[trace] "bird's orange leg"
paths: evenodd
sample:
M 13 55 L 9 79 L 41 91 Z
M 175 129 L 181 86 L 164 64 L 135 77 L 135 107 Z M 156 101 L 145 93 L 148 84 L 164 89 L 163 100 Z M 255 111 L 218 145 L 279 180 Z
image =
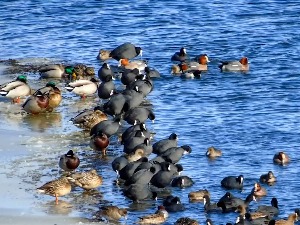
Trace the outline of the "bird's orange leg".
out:
M 20 97 L 16 97 L 18 98 L 14 98 L 12 102 L 13 103 L 20 103 Z

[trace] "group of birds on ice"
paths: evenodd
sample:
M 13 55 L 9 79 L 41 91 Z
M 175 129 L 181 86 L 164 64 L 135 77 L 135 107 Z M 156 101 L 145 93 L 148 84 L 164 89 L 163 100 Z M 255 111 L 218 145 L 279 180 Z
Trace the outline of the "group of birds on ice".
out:
M 111 137 L 118 134 L 122 127 L 124 131 L 119 136 L 120 143 L 123 147 L 123 153 L 112 161 L 112 169 L 116 172 L 118 184 L 122 187 L 124 196 L 136 203 L 153 200 L 160 196 L 160 192 L 170 187 L 186 188 L 195 184 L 189 176 L 179 176 L 184 167 L 178 163 L 183 156 L 191 153 L 193 149 L 189 145 L 178 146 L 178 134 L 172 133 L 167 137 L 152 144 L 153 135 L 146 127 L 146 120 L 155 120 L 155 114 L 146 98 L 154 87 L 154 79 L 161 77 L 159 72 L 149 67 L 146 60 L 131 60 L 138 56 L 142 56 L 142 49 L 130 43 L 124 43 L 111 51 L 107 50 L 100 50 L 97 58 L 104 62 L 98 72 L 98 81 L 94 76 L 94 69 L 83 65 L 72 66 L 54 65 L 43 66 L 39 71 L 42 78 L 49 79 L 67 79 L 72 81 L 67 83 L 65 89 L 84 98 L 97 93 L 99 98 L 103 99 L 104 103 L 94 108 L 85 110 L 72 118 L 73 124 L 90 133 L 90 146 L 95 150 L 101 152 L 102 156 L 106 156 Z M 210 203 L 210 193 L 207 189 L 188 193 L 189 202 L 203 202 L 205 212 L 238 212 L 239 215 L 235 224 L 265 224 L 288 225 L 293 224 L 299 218 L 299 208 L 292 212 L 287 220 L 273 220 L 279 214 L 278 201 L 274 196 L 269 206 L 261 205 L 254 213 L 247 210 L 250 202 L 267 194 L 266 190 L 260 183 L 272 184 L 276 183 L 276 177 L 271 170 L 266 174 L 261 175 L 259 181 L 254 184 L 253 189 L 244 200 L 236 197 L 229 191 L 216 203 Z M 45 86 L 34 91 L 28 86 L 26 75 L 19 75 L 16 80 L 0 85 L 0 94 L 12 99 L 13 103 L 20 103 L 20 98 L 30 95 L 21 106 L 28 114 L 51 113 L 63 100 L 61 91 L 54 81 L 49 81 Z M 58 197 L 70 194 L 74 185 L 87 191 L 98 188 L 103 182 L 102 176 L 94 169 L 83 172 L 74 172 L 80 166 L 80 158 L 70 149 L 66 154 L 61 155 L 58 165 L 65 173 L 59 178 L 48 182 L 36 189 L 40 192 L 55 197 L 56 204 L 60 203 Z M 175 63 L 171 68 L 171 74 L 185 78 L 199 78 L 203 72 L 208 70 L 209 57 L 205 54 L 199 55 L 192 59 L 183 47 L 171 57 L 171 61 Z M 143 216 L 136 222 L 140 224 L 160 224 L 166 221 L 170 212 L 182 211 L 186 209 L 177 196 L 169 195 L 163 199 L 162 203 L 154 214 Z M 111 205 L 101 206 L 98 214 L 112 220 L 117 220 L 128 215 L 127 209 Z M 248 59 L 243 56 L 240 60 L 223 62 L 218 66 L 222 71 L 247 72 L 249 68 Z M 243 188 L 243 175 L 225 177 L 221 182 L 221 186 L 229 190 Z M 279 152 L 274 155 L 273 162 L 284 166 L 289 163 L 289 156 L 284 152 Z M 212 159 L 222 156 L 222 151 L 210 146 L 205 155 Z M 177 219 L 176 224 L 199 224 L 196 220 L 185 217 Z M 121 73 L 120 81 L 126 87 L 122 90 L 117 90 L 115 83 L 116 73 Z M 115 67 L 108 64 L 107 60 L 116 60 L 119 64 Z M 131 125 L 125 129 L 122 126 L 122 120 Z M 211 220 L 207 218 L 207 225 L 214 224 Z M 147 158 L 153 154 L 157 155 L 151 159 Z

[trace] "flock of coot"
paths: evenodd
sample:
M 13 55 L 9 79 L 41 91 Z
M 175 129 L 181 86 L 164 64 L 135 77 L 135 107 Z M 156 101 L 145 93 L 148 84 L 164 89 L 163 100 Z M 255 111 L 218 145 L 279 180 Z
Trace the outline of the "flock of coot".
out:
M 153 135 L 146 127 L 146 120 L 155 120 L 155 112 L 145 97 L 154 89 L 154 80 L 160 76 L 156 69 L 149 68 L 147 60 L 132 60 L 138 56 L 142 56 L 142 49 L 130 43 L 124 43 L 111 51 L 101 49 L 97 58 L 104 62 L 98 72 L 99 80 L 94 78 L 94 69 L 83 65 L 72 66 L 58 65 L 46 65 L 39 69 L 41 77 L 49 79 L 58 78 L 70 80 L 64 89 L 84 98 L 97 93 L 99 98 L 103 99 L 104 103 L 94 108 L 85 110 L 72 118 L 73 124 L 90 133 L 90 145 L 95 151 L 99 151 L 104 158 L 109 152 L 110 137 L 117 134 L 123 153 L 113 159 L 112 168 L 116 173 L 117 182 L 122 188 L 124 196 L 137 204 L 141 204 L 145 201 L 154 201 L 157 197 L 162 198 L 162 203 L 153 214 L 142 217 L 136 222 L 142 224 L 161 224 L 167 221 L 169 213 L 186 210 L 189 206 L 184 206 L 178 196 L 169 195 L 165 196 L 161 195 L 166 189 L 171 191 L 173 186 L 183 188 L 192 186 L 194 182 L 190 177 L 179 175 L 183 168 L 179 162 L 182 157 L 191 153 L 192 149 L 189 145 L 178 146 L 178 134 L 172 133 L 163 139 L 152 143 Z M 299 216 L 299 209 L 291 213 L 287 220 L 273 220 L 279 213 L 278 203 L 275 196 L 269 205 L 261 205 L 255 211 L 249 212 L 248 207 L 249 203 L 267 194 L 265 189 L 258 182 L 254 184 L 253 189 L 245 199 L 235 197 L 229 190 L 243 188 L 243 175 L 225 177 L 219 184 L 229 191 L 215 203 L 211 202 L 209 190 L 201 190 L 187 193 L 190 202 L 203 202 L 205 213 L 216 212 L 224 213 L 231 212 L 238 212 L 236 224 L 288 224 L 294 224 Z M 75 172 L 80 167 L 80 158 L 71 150 L 59 158 L 59 166 L 64 172 L 62 176 L 43 185 L 36 189 L 43 194 L 54 196 L 58 205 L 59 197 L 64 196 L 71 192 L 73 186 L 77 186 L 87 191 L 98 188 L 105 180 L 94 168 L 89 171 Z M 13 103 L 20 103 L 20 97 L 29 96 L 21 106 L 26 112 L 34 114 L 49 113 L 59 106 L 62 100 L 61 91 L 53 81 L 49 81 L 46 86 L 33 91 L 28 85 L 26 76 L 21 75 L 15 80 L 1 85 L 0 94 L 12 99 Z M 202 72 L 207 70 L 208 56 L 204 54 L 191 59 L 185 48 L 181 48 L 179 52 L 174 53 L 170 60 L 175 63 L 171 68 L 172 74 L 185 78 L 199 78 Z M 97 217 L 105 217 L 109 220 L 118 220 L 128 214 L 127 210 L 114 205 L 105 205 L 96 213 Z M 223 62 L 218 67 L 223 71 L 236 71 L 245 72 L 249 70 L 248 58 L 244 57 L 237 61 Z M 274 163 L 283 165 L 289 162 L 289 156 L 282 151 L 274 155 Z M 272 184 L 277 181 L 275 175 L 271 171 L 259 177 L 261 183 Z M 222 151 L 212 147 L 207 148 L 206 156 L 210 158 L 222 157 Z M 195 219 L 184 217 L 178 219 L 175 224 L 199 224 Z M 121 74 L 120 80 L 124 87 L 121 91 L 117 89 L 114 79 L 120 76 L 116 74 Z M 116 60 L 119 64 L 115 66 L 109 65 L 108 60 Z M 122 127 L 123 120 L 130 126 Z M 206 224 L 213 225 L 212 221 L 207 219 Z

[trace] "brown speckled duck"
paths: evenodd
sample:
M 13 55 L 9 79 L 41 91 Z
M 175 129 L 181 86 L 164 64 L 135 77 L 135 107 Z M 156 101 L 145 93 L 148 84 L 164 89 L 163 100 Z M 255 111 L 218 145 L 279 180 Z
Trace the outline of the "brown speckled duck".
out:
M 126 218 L 127 214 L 127 210 L 124 208 L 120 208 L 116 206 L 112 206 L 112 205 L 110 206 L 102 206 L 100 209 L 99 215 L 103 216 L 110 220 L 120 220 L 122 216 Z
M 85 69 L 84 74 L 86 76 L 94 76 L 95 75 L 95 71 L 94 67 L 87 66 Z
M 56 200 L 56 204 L 58 204 L 58 197 L 63 196 L 70 193 L 71 191 L 71 184 L 69 183 L 69 179 L 66 177 L 61 177 L 61 178 L 45 183 L 45 184 L 38 188 L 37 189 L 38 192 L 41 193 L 52 196 L 54 196 Z
M 268 216 L 268 214 L 267 213 L 259 212 L 254 212 L 250 213 L 252 219 L 263 218 Z M 236 210 L 236 212 L 239 212 L 241 216 L 244 216 L 247 212 L 245 205 L 239 205 Z
M 168 213 L 165 208 L 164 206 L 158 206 L 158 209 L 155 214 L 152 214 L 144 216 L 139 218 L 140 220 L 136 223 L 141 224 L 161 224 L 165 222 L 168 217 Z
M 271 184 L 275 182 L 276 182 L 276 178 L 273 172 L 271 171 L 270 171 L 266 174 L 264 174 L 260 176 L 260 182 L 264 183 Z
M 214 158 L 222 156 L 222 151 L 215 148 L 215 147 L 212 146 L 208 148 L 206 152 L 206 156 L 209 158 L 214 159 Z
M 109 59 L 113 59 L 112 58 L 110 55 L 111 51 L 102 49 L 100 49 L 98 55 L 97 54 L 97 59 L 104 61 Z
M 199 225 L 199 223 L 195 220 L 188 217 L 184 217 L 180 218 L 176 221 L 174 225 Z
M 89 190 L 94 189 L 100 186 L 100 184 L 101 186 L 103 181 L 101 176 L 99 175 L 95 169 L 92 169 L 92 170 L 85 172 L 77 173 L 73 174 L 68 177 L 71 182 L 80 187 L 86 190 Z
M 96 108 L 86 110 L 82 112 L 81 112 L 69 121 L 72 121 L 74 125 L 85 130 L 89 130 L 88 131 L 97 124 L 104 120 L 106 120 L 108 119 L 107 115 L 100 110 L 100 107 L 94 107 Z
M 126 154 L 125 157 L 128 161 L 128 162 L 132 162 L 136 161 L 145 156 L 144 150 L 141 148 L 136 149 L 134 152 L 133 152 L 129 154 Z
M 204 189 L 203 190 L 199 190 L 194 192 L 190 192 L 188 195 L 189 200 L 193 202 L 199 201 L 203 201 L 204 199 L 203 197 L 206 195 L 210 197 L 210 194 L 208 190 Z
M 269 225 L 294 225 L 294 224 L 298 219 L 298 217 L 296 213 L 292 213 L 291 215 L 290 213 L 287 219 L 288 220 L 279 219 L 281 220 L 271 220 L 269 223 Z
M 83 64 L 78 64 L 76 65 L 75 65 L 73 70 L 72 79 L 83 79 L 83 77 L 90 76 L 94 76 L 95 74 L 94 68 L 92 67 L 87 66 Z

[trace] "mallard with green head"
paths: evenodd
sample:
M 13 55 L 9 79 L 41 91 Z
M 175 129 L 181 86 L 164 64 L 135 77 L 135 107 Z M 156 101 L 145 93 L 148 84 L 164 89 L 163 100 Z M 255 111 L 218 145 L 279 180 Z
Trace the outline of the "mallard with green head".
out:
M 94 95 L 92 94 L 96 93 L 98 86 L 98 81 L 94 78 L 89 79 L 91 80 L 77 80 L 73 82 L 70 82 L 66 87 L 67 90 L 76 94 L 77 95 L 81 96 L 81 98 L 85 98 L 87 96 Z
M 58 204 L 58 197 L 63 196 L 70 193 L 71 191 L 72 186 L 71 185 L 68 178 L 66 177 L 61 177 L 61 178 L 45 183 L 45 184 L 38 188 L 37 189 L 38 192 L 41 193 L 55 197 L 56 201 L 56 204 Z
M 35 94 L 41 92 L 43 95 L 47 95 L 49 98 L 49 104 L 47 108 L 47 111 L 53 111 L 53 109 L 59 106 L 62 100 L 62 97 L 60 89 L 57 87 L 55 82 L 53 81 L 49 81 L 46 85 L 46 86 L 41 88 L 36 91 L 33 95 L 37 95 Z
M 21 75 L 17 77 L 16 80 L 2 84 L 0 87 L 0 94 L 8 98 L 11 98 L 13 103 L 20 103 L 20 97 L 22 97 L 27 96 L 31 94 L 31 89 L 27 83 L 27 78 L 25 75 Z
M 42 92 L 38 91 L 31 96 L 27 98 L 25 102 L 22 104 L 22 108 L 28 113 L 35 114 L 46 112 L 49 105 L 49 95 L 47 94 L 43 94 Z
M 40 75 L 43 78 L 55 78 L 60 79 L 60 78 L 72 76 L 72 75 L 74 72 L 74 68 L 70 66 L 66 66 L 59 64 L 53 64 L 55 65 L 50 65 L 44 66 L 39 69 Z

